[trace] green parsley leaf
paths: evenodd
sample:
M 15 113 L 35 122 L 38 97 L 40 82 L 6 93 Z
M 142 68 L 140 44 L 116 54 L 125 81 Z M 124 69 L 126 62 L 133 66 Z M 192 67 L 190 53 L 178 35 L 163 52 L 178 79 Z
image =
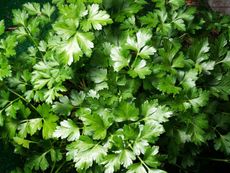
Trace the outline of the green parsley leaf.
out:
M 154 123 L 155 121 L 159 123 L 165 122 L 168 121 L 169 117 L 171 117 L 173 113 L 173 112 L 168 109 L 167 107 L 158 105 L 157 101 L 155 100 L 151 101 L 145 101 L 142 105 L 141 113 L 145 116 L 145 122 L 148 124 Z
M 190 49 L 189 54 L 190 58 L 194 60 L 198 63 L 202 62 L 203 61 L 208 59 L 208 52 L 210 48 L 209 45 L 208 39 L 206 38 L 204 39 L 202 39 L 196 42 L 196 44 L 193 44 Z
M 59 35 L 63 38 L 65 39 L 69 39 L 71 37 L 76 33 L 78 25 L 76 24 L 74 20 L 67 20 L 65 21 L 60 21 L 56 22 L 53 26 L 53 28 L 56 32 Z
M 67 148 L 68 152 L 67 153 L 67 160 L 69 160 L 73 159 L 74 163 L 75 161 L 75 166 L 77 170 L 85 170 L 91 166 L 92 166 L 94 161 L 98 162 L 97 163 L 105 156 L 107 152 L 106 148 L 98 144 L 95 144 L 89 137 L 83 136 L 82 136 L 79 140 L 68 145 Z
M 228 133 L 224 135 L 219 135 L 221 136 L 214 141 L 215 142 L 214 146 L 216 150 L 219 150 L 229 155 L 230 153 L 230 133 Z
M 196 82 L 198 78 L 198 73 L 196 69 L 192 69 L 190 70 L 185 74 L 184 78 L 181 82 L 181 83 L 185 90 L 192 88 L 196 86 Z
M 2 19 L 0 22 L 0 35 L 2 35 L 4 33 L 5 29 L 4 21 Z
M 128 169 L 127 173 L 141 173 L 139 172 L 144 173 L 148 173 L 143 165 L 139 163 L 134 163 L 136 164 L 131 165 Z
M 93 34 L 89 32 L 88 33 L 78 32 L 73 37 L 62 44 L 58 49 L 60 49 L 60 51 L 64 52 L 66 56 L 66 60 L 63 62 L 65 62 L 69 65 L 71 65 L 75 59 L 75 61 L 78 61 L 80 57 L 84 54 L 89 57 L 91 55 L 92 51 L 91 49 L 94 47 L 94 43 L 92 41 L 94 38 Z
M 0 126 L 1 128 L 4 124 L 4 114 L 3 116 L 2 111 L 0 111 Z
M 133 159 L 134 161 L 136 157 L 135 156 L 133 152 L 127 149 L 124 149 L 124 151 L 123 149 L 119 155 L 119 158 L 122 165 L 127 168 L 129 166 L 133 163 Z
M 68 141 L 74 141 L 78 139 L 79 139 L 80 135 L 80 133 L 79 129 L 76 125 L 72 120 L 68 119 L 68 120 L 61 121 L 60 125 L 62 126 L 57 126 L 56 129 L 53 134 L 53 137 L 57 137 L 57 138 L 61 137 L 61 139 L 63 139 L 67 138 Z
M 9 91 L 0 91 L 0 107 L 4 107 L 9 101 L 9 97 L 10 95 Z
M 78 106 L 82 104 L 86 96 L 84 92 L 82 91 L 79 92 L 79 93 L 75 91 L 71 91 L 71 102 L 73 106 Z
M 141 61 L 136 61 L 135 64 L 132 65 L 132 68 L 134 69 L 132 69 L 128 72 L 130 76 L 134 78 L 138 76 L 142 79 L 145 79 L 145 75 L 146 76 L 151 74 L 151 70 L 150 69 L 147 65 L 147 62 L 144 60 L 139 60 Z
M 206 114 L 198 114 L 200 115 L 195 115 L 193 118 L 192 116 L 188 118 L 189 122 L 188 120 L 189 125 L 187 130 L 190 135 L 191 133 L 191 138 L 194 143 L 199 145 L 200 144 L 206 140 L 205 137 L 205 133 L 206 133 L 205 131 L 208 127 L 208 121 L 206 116 L 204 115 Z
M 34 15 L 40 15 L 41 14 L 40 5 L 39 3 L 27 3 L 23 5 L 27 11 L 29 13 L 27 14 Z
M 55 113 L 66 116 L 69 116 L 71 112 L 71 111 L 73 108 L 69 99 L 67 96 L 62 96 L 64 97 L 60 97 L 59 100 L 61 102 L 55 102 L 53 106 L 52 107 Z
M 183 6 L 185 3 L 185 1 L 183 0 L 170 0 L 169 2 L 174 8 L 174 10 L 178 8 Z
M 194 111 L 194 112 L 198 112 L 199 108 L 204 106 L 208 103 L 209 97 L 209 93 L 206 91 L 202 91 L 201 89 L 197 91 L 196 90 L 192 90 L 192 92 L 191 97 L 193 98 L 189 98 L 188 101 L 184 102 L 183 105 L 185 108 L 186 109 L 190 108 L 192 107 Z
M 148 173 L 165 173 L 167 172 L 159 169 L 150 169 Z
M 42 13 L 46 15 L 50 18 L 53 13 L 54 13 L 55 9 L 54 7 L 49 4 L 51 3 L 48 3 L 44 4 L 41 10 Z
M 90 78 L 93 82 L 98 83 L 100 83 L 107 80 L 107 69 L 93 69 L 90 73 Z
M 105 157 L 105 161 L 102 162 L 102 164 L 105 164 L 105 173 L 113 173 L 118 170 L 120 169 L 121 162 L 120 161 L 119 157 L 117 155 L 113 154 L 110 154 Z
M 3 59 L 3 55 L 2 57 L 0 53 L 0 81 L 1 81 L 5 78 L 11 76 L 11 67 L 8 63 L 8 60 L 4 58 Z
M 46 158 L 46 153 L 41 154 L 43 155 L 35 155 L 32 159 L 28 164 L 30 168 L 35 168 L 33 169 L 37 170 L 41 169 L 43 171 L 47 170 L 49 166 L 48 160 Z
M 130 57 L 131 56 L 126 56 L 127 53 L 119 47 L 115 47 L 111 49 L 111 53 L 110 56 L 113 62 L 113 65 L 112 63 L 114 70 L 114 71 L 118 72 L 125 67 L 129 65 Z
M 105 164 L 105 169 L 106 167 L 105 172 L 108 173 L 112 173 L 119 169 L 120 167 L 120 165 L 122 165 L 126 168 L 130 166 L 133 162 L 133 159 L 134 161 L 136 157 L 135 156 L 132 151 L 127 149 L 122 149 L 124 150 L 119 151 L 119 154 L 113 155 L 109 155 L 105 157 L 105 161 L 101 163 Z
M 84 134 L 89 135 L 93 134 L 93 139 L 104 139 L 106 136 L 107 132 L 108 124 L 107 125 L 104 121 L 99 115 L 95 114 L 87 114 L 79 118 L 83 121 L 84 125 Z
M 153 12 L 148 12 L 145 16 L 141 16 L 140 19 L 142 25 L 147 25 L 148 28 L 155 28 L 159 22 L 159 20 L 157 14 Z
M 47 139 L 52 138 L 54 132 L 56 128 L 57 124 L 56 122 L 59 118 L 55 115 L 51 113 L 50 112 L 50 106 L 46 105 L 48 104 L 42 104 L 44 105 L 39 105 L 37 108 L 37 110 L 43 118 L 43 124 L 42 135 L 44 139 Z
M 51 160 L 54 162 L 62 160 L 62 156 L 63 158 L 61 151 L 57 149 L 56 150 L 52 148 L 51 150 L 50 148 L 50 152 Z
M 88 31 L 93 28 L 96 30 L 101 30 L 103 25 L 111 24 L 112 22 L 109 15 L 106 12 L 106 11 L 99 10 L 99 5 L 97 4 L 92 4 L 87 7 L 88 9 L 88 15 L 86 20 L 82 22 L 82 29 L 87 32 Z
M 227 53 L 224 59 L 219 62 L 219 63 L 223 63 L 230 67 L 230 51 L 228 52 Z
M 29 149 L 29 144 L 33 141 L 27 140 L 19 137 L 15 137 L 13 138 L 15 142 L 19 145 L 21 145 L 26 148 Z
M 157 146 L 152 146 L 154 147 L 149 147 L 146 151 L 144 156 L 144 160 L 146 164 L 154 168 L 158 167 L 160 163 L 159 162 L 156 156 L 157 156 L 157 155 L 159 151 L 159 147 Z
M 35 134 L 36 132 L 42 128 L 42 118 L 33 118 L 35 119 L 30 119 L 25 122 L 26 123 L 21 123 L 18 127 L 19 132 L 19 136 L 24 138 L 28 135 L 26 134 L 30 134 L 31 136 Z
M 228 87 L 230 84 L 230 73 L 227 73 L 226 75 L 218 77 L 217 81 L 214 81 L 214 86 L 211 87 L 212 91 L 213 94 L 224 98 L 224 99 L 228 99 L 228 95 L 230 94 L 230 88 Z
M 147 59 L 156 52 L 156 49 L 154 47 L 148 46 L 145 44 L 151 39 L 152 35 L 147 31 L 143 30 L 139 30 L 136 34 L 136 38 L 128 36 L 127 40 L 127 44 L 128 48 L 132 49 L 133 50 L 137 51 L 137 56 L 139 56 L 143 58 Z
M 0 53 L 1 59 L 3 54 L 4 55 L 3 58 L 7 57 L 7 58 L 15 55 L 16 53 L 15 47 L 16 47 L 18 43 L 17 40 L 16 36 L 15 35 L 11 35 L 9 36 L 5 39 L 0 40 L 0 49 L 3 49 L 2 54 L 2 56 Z
M 13 22 L 15 25 L 19 25 L 17 24 L 24 26 L 26 26 L 27 21 L 29 16 L 25 10 L 20 11 L 22 10 L 13 10 L 13 15 L 14 19 L 13 17 Z
M 181 90 L 181 88 L 177 86 L 175 86 L 176 81 L 175 78 L 176 77 L 170 76 L 166 76 L 163 78 L 161 78 L 156 81 L 154 81 L 152 82 L 153 86 L 157 87 L 156 88 L 164 93 L 171 94 L 179 94 L 179 93 Z
M 128 120 L 132 121 L 136 121 L 138 119 L 139 111 L 135 106 L 133 103 L 130 103 L 124 102 L 122 103 L 118 106 L 119 107 L 115 109 L 115 121 L 120 122 Z

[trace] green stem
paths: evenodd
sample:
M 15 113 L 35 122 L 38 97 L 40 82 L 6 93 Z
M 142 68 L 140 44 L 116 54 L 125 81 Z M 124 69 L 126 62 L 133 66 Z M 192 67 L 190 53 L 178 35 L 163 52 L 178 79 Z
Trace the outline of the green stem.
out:
M 55 173 L 58 173 L 64 165 L 66 162 L 65 161 L 63 162 L 62 163 L 56 170 Z
M 205 157 L 198 157 L 199 159 L 208 160 L 219 162 L 221 162 L 230 163 L 230 159 L 221 159 L 217 158 Z
M 40 114 L 37 110 L 35 106 L 34 106 L 29 102 L 21 95 L 18 93 L 7 87 L 8 91 L 9 91 L 14 94 L 20 98 L 28 104 L 40 115 Z
M 133 63 L 131 63 L 135 65 L 138 59 L 139 53 L 139 49 L 136 53 L 136 55 Z
M 0 110 L 0 112 L 1 112 L 7 108 L 11 105 L 16 101 L 20 99 L 19 97 L 13 100 L 8 102 L 6 106 Z
M 53 163 L 51 171 L 50 173 L 53 173 L 54 169 L 56 165 L 56 161 L 54 161 L 54 165 Z
M 40 51 L 37 43 L 32 36 L 32 35 L 28 28 L 24 26 L 25 29 L 30 39 L 31 40 L 38 51 L 42 59 L 43 59 L 43 55 L 41 51 Z
M 144 167 L 148 170 L 150 170 L 149 166 L 143 161 L 145 160 L 141 160 L 143 159 L 139 156 L 137 156 L 137 157 L 141 163 L 143 166 L 144 164 Z M 129 144 L 130 149 L 133 150 L 133 147 Z
M 141 156 L 137 156 L 137 157 L 140 161 L 145 167 L 147 170 L 151 170 L 150 169 L 146 163 L 139 157 Z

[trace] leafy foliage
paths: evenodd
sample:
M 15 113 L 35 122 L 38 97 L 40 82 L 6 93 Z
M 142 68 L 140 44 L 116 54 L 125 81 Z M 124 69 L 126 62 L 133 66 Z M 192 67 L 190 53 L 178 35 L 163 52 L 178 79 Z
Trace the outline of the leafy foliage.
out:
M 117 172 L 140 173 L 165 173 L 168 164 L 175 165 L 185 172 L 192 170 L 202 172 L 197 163 L 205 147 L 209 150 L 215 150 L 224 157 L 229 157 L 230 152 L 229 115 L 230 54 L 228 50 L 229 44 L 229 26 L 230 18 L 203 10 L 198 11 L 193 7 L 186 6 L 184 0 L 138 0 L 134 1 L 130 0 L 53 0 L 52 3 L 26 3 L 19 9 L 12 10 L 14 29 L 9 29 L 2 19 L 0 23 L 0 143 L 13 145 L 15 154 L 21 156 L 20 164 L 7 171 L 12 173 L 49 172 L 98 172 L 113 173 Z M 211 37 L 215 30 L 217 35 Z M 203 31 L 204 25 L 207 31 Z

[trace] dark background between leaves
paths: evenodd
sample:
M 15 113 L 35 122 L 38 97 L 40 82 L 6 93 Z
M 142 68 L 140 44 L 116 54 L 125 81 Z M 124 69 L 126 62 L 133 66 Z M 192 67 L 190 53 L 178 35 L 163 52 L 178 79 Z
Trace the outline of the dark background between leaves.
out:
M 12 19 L 11 21 L 12 17 L 12 9 L 17 9 L 21 7 L 22 5 L 23 4 L 27 2 L 38 2 L 40 3 L 45 2 L 49 2 L 52 0 L 0 0 L 0 20 L 4 19 L 6 23 L 7 26 L 11 25 Z

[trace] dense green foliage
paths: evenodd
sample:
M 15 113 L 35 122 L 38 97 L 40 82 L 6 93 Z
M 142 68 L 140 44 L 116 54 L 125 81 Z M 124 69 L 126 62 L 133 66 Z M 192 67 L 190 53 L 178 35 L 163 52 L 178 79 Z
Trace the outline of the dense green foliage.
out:
M 205 158 L 205 152 L 219 153 L 218 161 L 229 162 L 230 148 L 230 110 L 229 106 L 230 82 L 230 61 L 229 42 L 230 38 L 229 17 L 220 15 L 186 6 L 184 0 L 106 0 L 53 0 L 53 3 L 25 3 L 21 9 L 13 10 L 13 28 L 5 27 L 4 20 L 0 21 L 0 146 L 0 162 L 6 153 L 13 156 L 5 159 L 15 160 L 11 167 L 3 167 L 1 172 L 21 173 L 40 172 L 56 173 L 60 172 L 101 173 L 125 172 L 130 173 L 163 173 L 168 170 L 168 165 L 178 166 L 178 172 L 201 172 L 201 160 Z

